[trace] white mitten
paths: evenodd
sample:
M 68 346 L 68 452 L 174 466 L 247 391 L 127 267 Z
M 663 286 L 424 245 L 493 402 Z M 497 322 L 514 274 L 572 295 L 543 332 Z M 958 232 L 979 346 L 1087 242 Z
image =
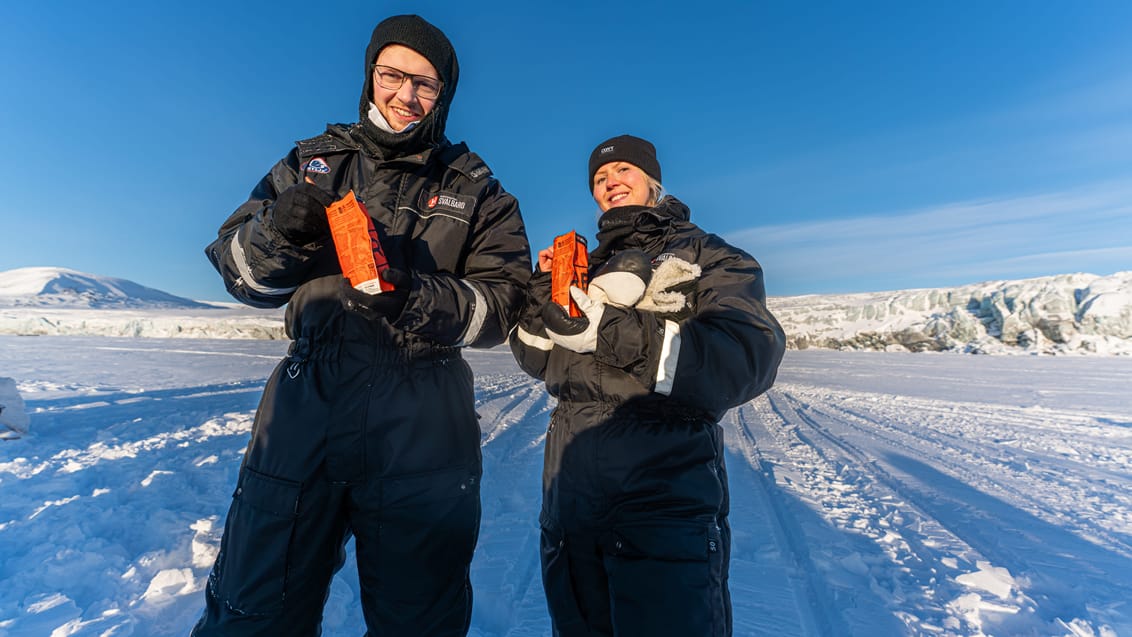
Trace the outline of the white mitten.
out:
M 642 298 L 636 305 L 636 309 L 649 311 L 667 315 L 670 319 L 678 322 L 694 314 L 693 304 L 698 288 L 698 282 L 703 270 L 697 265 L 676 257 L 660 262 Z
M 591 298 L 621 308 L 633 307 L 641 300 L 652 276 L 651 259 L 641 250 L 623 250 L 610 258 L 600 267 L 590 281 L 589 294 Z

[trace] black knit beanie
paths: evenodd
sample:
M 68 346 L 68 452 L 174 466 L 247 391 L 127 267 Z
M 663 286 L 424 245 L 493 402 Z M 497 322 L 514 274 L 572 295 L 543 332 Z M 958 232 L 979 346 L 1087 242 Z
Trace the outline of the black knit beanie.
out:
M 459 76 L 459 67 L 455 51 L 447 36 L 438 28 L 417 15 L 400 15 L 387 18 L 375 27 L 366 51 L 365 64 L 365 81 L 361 97 L 359 113 L 362 122 L 368 121 L 368 115 L 373 96 L 373 65 L 382 49 L 391 44 L 401 44 L 419 53 L 429 61 L 439 74 L 444 85 L 433 109 L 426 118 L 433 121 L 422 121 L 421 127 L 427 129 L 426 135 L 428 143 L 438 143 L 443 137 L 448 108 L 452 103 Z
M 661 181 L 661 168 L 656 156 L 656 150 L 653 144 L 643 139 L 629 135 L 621 135 L 607 140 L 598 145 L 590 155 L 588 167 L 588 190 L 592 193 L 594 187 L 593 183 L 594 175 L 602 165 L 617 161 L 623 161 L 634 165 L 659 182 Z

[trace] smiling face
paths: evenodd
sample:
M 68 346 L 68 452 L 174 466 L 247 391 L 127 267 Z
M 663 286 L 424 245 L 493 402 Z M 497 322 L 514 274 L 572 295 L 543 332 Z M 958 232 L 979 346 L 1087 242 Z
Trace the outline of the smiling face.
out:
M 421 120 L 435 107 L 436 99 L 424 99 L 419 96 L 411 79 L 407 78 L 398 89 L 392 90 L 382 87 L 375 76 L 373 80 L 373 102 L 391 127 L 396 131 L 404 130 L 406 126 Z M 403 45 L 392 44 L 382 48 L 374 64 L 394 68 L 407 74 L 426 76 L 439 79 L 439 75 L 433 66 L 423 55 Z
M 612 208 L 629 205 L 648 205 L 652 196 L 648 177 L 644 171 L 632 164 L 620 161 L 603 164 L 594 174 L 593 196 L 601 211 L 605 212 Z

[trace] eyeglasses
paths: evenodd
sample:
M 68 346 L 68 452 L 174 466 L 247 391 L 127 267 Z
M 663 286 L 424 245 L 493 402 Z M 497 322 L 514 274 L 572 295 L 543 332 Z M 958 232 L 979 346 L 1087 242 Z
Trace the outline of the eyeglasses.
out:
M 441 81 L 430 76 L 409 74 L 392 67 L 380 65 L 374 65 L 376 80 L 380 86 L 388 90 L 399 90 L 406 79 L 410 79 L 413 90 L 419 98 L 432 100 L 438 97 L 443 85 Z

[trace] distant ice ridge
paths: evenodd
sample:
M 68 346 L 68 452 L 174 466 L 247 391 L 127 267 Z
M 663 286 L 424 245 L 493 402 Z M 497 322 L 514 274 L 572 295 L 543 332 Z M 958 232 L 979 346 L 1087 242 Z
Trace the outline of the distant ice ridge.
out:
M 784 325 L 790 349 L 817 348 L 851 350 L 908 351 L 954 351 L 972 353 L 1063 353 L 1132 355 L 1132 270 L 1107 276 L 1071 274 L 1012 281 L 994 281 L 947 289 L 928 289 L 839 295 L 778 297 L 767 300 L 771 310 Z
M 771 297 L 767 304 L 785 328 L 790 349 L 817 348 L 847 350 L 906 351 L 943 351 L 990 354 L 1028 353 L 1132 355 L 1132 270 L 1106 276 L 1071 274 L 1012 281 L 993 281 L 958 287 L 834 295 Z M 54 268 L 24 268 L 0 273 L 0 334 L 265 339 L 284 339 L 283 310 L 260 310 L 233 303 L 203 303 L 179 299 L 191 305 L 167 305 L 174 296 L 126 281 Z M 79 299 L 117 299 L 84 305 Z M 55 284 L 47 287 L 43 280 L 46 274 Z M 66 280 L 69 292 L 57 292 Z
M 282 310 L 260 310 L 252 308 L 235 307 L 193 312 L 188 310 L 154 309 L 124 310 L 105 309 L 99 310 L 19 308 L 10 309 L 0 308 L 0 334 L 39 336 L 44 335 L 73 335 L 172 338 L 265 339 L 286 339 Z

